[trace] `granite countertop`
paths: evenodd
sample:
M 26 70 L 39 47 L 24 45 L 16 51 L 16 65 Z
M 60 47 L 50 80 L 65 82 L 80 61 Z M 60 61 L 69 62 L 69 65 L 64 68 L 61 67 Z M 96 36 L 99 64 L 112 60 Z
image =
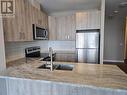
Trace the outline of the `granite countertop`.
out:
M 75 65 L 73 71 L 67 71 L 55 70 L 51 72 L 50 70 L 40 69 L 37 68 L 46 62 L 42 62 L 36 59 L 29 59 L 27 64 L 25 60 L 26 59 L 21 59 L 16 61 L 8 63 L 8 67 L 4 75 L 5 76 L 21 78 L 24 78 L 38 80 L 45 80 L 50 81 L 61 82 L 77 84 L 86 85 L 90 85 L 98 87 L 110 88 L 117 89 L 122 89 L 127 90 L 127 74 L 120 69 L 120 68 L 115 65 L 109 65 L 91 64 L 79 63 L 61 62 L 54 62 L 54 64 L 71 64 Z
M 63 50 L 59 49 L 61 50 L 58 49 L 54 50 L 56 49 L 52 50 L 56 53 L 76 53 L 76 50 L 74 49 L 70 49 L 64 50 L 66 49 Z M 48 50 L 45 50 L 41 51 L 41 53 L 49 53 L 49 51 Z

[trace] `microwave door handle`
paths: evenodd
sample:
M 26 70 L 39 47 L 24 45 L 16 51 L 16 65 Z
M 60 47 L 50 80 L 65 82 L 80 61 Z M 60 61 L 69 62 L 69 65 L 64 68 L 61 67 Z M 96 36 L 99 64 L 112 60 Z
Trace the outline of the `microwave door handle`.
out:
M 37 29 L 35 28 L 37 28 L 35 24 L 34 26 L 34 36 L 36 40 L 37 38 Z
M 45 38 L 47 35 L 47 31 L 45 29 Z

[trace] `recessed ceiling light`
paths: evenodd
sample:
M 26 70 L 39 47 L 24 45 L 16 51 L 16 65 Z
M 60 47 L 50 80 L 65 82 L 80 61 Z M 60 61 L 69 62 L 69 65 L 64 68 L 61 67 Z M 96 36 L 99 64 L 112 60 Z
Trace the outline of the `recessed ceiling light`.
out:
M 115 13 L 119 13 L 119 11 L 115 10 L 116 11 L 112 11 Z
M 120 7 L 127 7 L 127 2 L 121 2 L 120 5 Z

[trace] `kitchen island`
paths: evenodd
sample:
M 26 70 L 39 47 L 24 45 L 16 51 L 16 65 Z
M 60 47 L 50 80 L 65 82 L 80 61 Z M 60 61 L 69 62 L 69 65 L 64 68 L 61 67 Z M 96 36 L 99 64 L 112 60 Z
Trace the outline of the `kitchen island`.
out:
M 58 70 L 51 71 L 47 69 L 39 69 L 38 67 L 45 63 L 44 61 L 40 61 L 35 59 L 28 59 L 30 60 L 26 63 L 24 59 L 21 59 L 10 63 L 9 64 L 7 70 L 3 73 L 1 78 L 3 79 L 5 77 L 6 79 L 10 79 L 9 78 L 13 80 L 14 79 L 15 81 L 12 82 L 14 82 L 18 79 L 21 80 L 21 79 L 25 80 L 45 82 L 43 83 L 48 82 L 48 85 L 50 85 L 50 90 L 52 88 L 54 88 L 56 91 L 58 86 L 58 90 L 60 86 L 61 88 L 65 93 L 64 89 L 67 90 L 67 87 L 72 88 L 68 86 L 70 86 L 75 87 L 70 91 L 72 92 L 76 90 L 78 92 L 81 94 L 75 94 L 76 95 L 92 95 L 93 92 L 93 95 L 127 95 L 127 74 L 120 69 L 120 68 L 115 65 L 108 65 L 90 64 L 80 63 L 62 62 L 54 62 L 54 64 L 69 64 L 74 65 L 74 69 L 72 71 Z M 69 94 L 60 94 L 63 95 L 71 95 Z M 67 86 L 63 87 L 62 86 L 62 85 L 66 85 Z M 51 87 L 50 83 L 51 84 L 53 85 Z M 52 94 L 55 95 L 59 95 L 57 94 Z M 13 65 L 16 64 L 18 65 Z M 94 93 L 96 92 L 97 94 Z M 103 94 L 106 93 L 108 94 Z M 53 91 L 55 90 L 51 90 Z M 38 93 L 37 95 L 39 95 Z M 57 84 L 59 85 L 56 85 Z M 80 91 L 81 90 L 83 91 Z M 84 91 L 86 92 L 83 92 Z M 80 93 L 81 92 L 83 93 Z

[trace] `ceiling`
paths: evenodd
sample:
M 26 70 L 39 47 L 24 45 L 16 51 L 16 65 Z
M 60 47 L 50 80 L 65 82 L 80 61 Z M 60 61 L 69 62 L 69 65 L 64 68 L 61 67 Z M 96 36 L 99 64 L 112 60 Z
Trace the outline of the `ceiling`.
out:
M 101 2 L 101 0 L 37 0 L 40 2 L 44 9 L 45 10 L 49 13 L 63 12 L 68 11 L 83 10 L 91 9 L 95 9 L 100 8 Z
M 123 7 L 124 6 L 120 6 L 120 3 L 126 2 L 127 4 L 127 0 L 106 0 L 106 16 L 113 16 L 113 17 L 117 15 L 119 15 L 124 12 L 127 14 L 127 5 Z

